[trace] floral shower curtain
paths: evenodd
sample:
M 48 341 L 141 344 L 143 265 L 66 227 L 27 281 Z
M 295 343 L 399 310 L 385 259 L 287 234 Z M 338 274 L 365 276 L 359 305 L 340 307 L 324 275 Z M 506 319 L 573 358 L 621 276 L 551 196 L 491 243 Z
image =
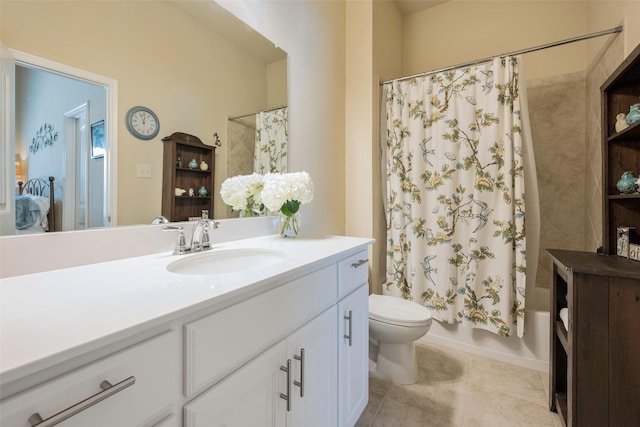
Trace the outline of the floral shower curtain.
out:
M 279 109 L 258 113 L 256 117 L 256 135 L 254 157 L 254 172 L 259 174 L 274 173 L 278 172 L 283 173 L 287 173 L 287 152 L 288 130 L 288 108 L 284 107 Z
M 485 329 L 504 336 L 524 334 L 526 248 L 523 138 L 519 89 L 519 57 L 495 58 L 491 63 L 386 84 L 383 88 L 383 100 L 386 104 L 386 132 L 382 133 L 383 155 L 386 166 L 387 272 L 383 292 L 419 302 L 430 309 L 435 319 L 447 323 L 460 322 L 468 326 Z

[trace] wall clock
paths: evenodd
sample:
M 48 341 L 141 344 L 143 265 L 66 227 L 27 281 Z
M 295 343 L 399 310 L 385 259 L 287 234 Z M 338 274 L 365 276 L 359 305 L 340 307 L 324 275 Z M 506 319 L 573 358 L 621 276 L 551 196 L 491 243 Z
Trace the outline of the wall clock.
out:
M 127 114 L 125 121 L 127 128 L 131 134 L 137 138 L 144 140 L 150 140 L 157 136 L 160 126 L 159 120 L 155 113 L 149 108 L 141 106 L 137 106 L 130 109 Z

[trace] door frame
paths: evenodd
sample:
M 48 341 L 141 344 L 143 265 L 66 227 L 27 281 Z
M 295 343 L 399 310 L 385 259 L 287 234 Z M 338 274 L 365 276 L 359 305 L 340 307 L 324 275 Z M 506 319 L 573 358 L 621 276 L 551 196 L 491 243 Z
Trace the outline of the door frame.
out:
M 88 151 L 90 149 L 87 132 L 89 112 L 89 100 L 81 105 L 73 109 L 65 114 L 65 181 L 64 185 L 65 189 L 63 196 L 63 207 L 73 207 L 73 209 L 68 209 L 62 213 L 63 230 L 75 230 L 88 228 L 89 222 L 89 196 L 88 191 L 90 184 L 89 178 Z M 84 224 L 83 228 L 78 228 L 78 187 L 80 171 L 84 165 L 85 170 L 84 184 L 81 187 L 83 192 L 82 197 L 84 201 L 83 216 L 82 220 Z M 79 139 L 80 127 L 84 127 L 84 138 Z
M 105 87 L 106 93 L 105 154 L 104 159 L 105 163 L 104 172 L 104 205 L 106 226 L 114 226 L 118 224 L 117 219 L 117 191 L 118 187 L 117 183 L 118 115 L 118 81 L 114 79 L 50 60 L 17 50 L 8 48 L 13 56 L 16 64 L 40 69 Z
M 15 233 L 15 196 L 16 192 L 15 173 L 15 110 L 14 106 L 15 94 L 15 59 L 9 49 L 0 41 L 0 235 L 11 235 Z

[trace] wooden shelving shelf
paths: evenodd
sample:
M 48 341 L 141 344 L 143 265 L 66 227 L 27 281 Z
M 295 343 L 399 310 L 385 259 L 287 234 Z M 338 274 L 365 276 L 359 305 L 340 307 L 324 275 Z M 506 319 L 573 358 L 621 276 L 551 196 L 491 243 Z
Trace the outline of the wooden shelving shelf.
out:
M 618 133 L 615 133 L 606 139 L 610 142 L 615 142 L 632 141 L 638 143 L 640 140 L 640 121 L 632 124 L 627 128 Z
M 199 169 L 194 169 L 182 167 L 175 167 L 176 171 L 187 172 L 199 174 L 206 174 L 210 175 L 211 174 L 211 170 L 203 171 Z
M 551 287 L 550 364 L 550 390 L 549 401 L 550 409 L 557 412 L 566 426 L 577 427 L 587 426 L 612 427 L 640 425 L 640 412 L 637 407 L 640 400 L 640 370 L 637 365 L 640 352 L 640 262 L 612 255 L 603 255 L 594 253 L 562 250 L 548 250 L 553 262 L 553 279 Z M 564 324 L 559 317 L 559 311 L 565 307 L 569 308 L 569 330 L 565 329 Z
M 610 200 L 615 200 L 634 199 L 640 199 L 640 193 L 636 193 L 632 194 L 613 194 L 608 196 L 609 201 Z
M 615 131 L 616 116 L 621 113 L 628 114 L 631 105 L 640 102 L 640 47 L 639 45 L 601 86 L 602 108 L 602 135 L 603 173 L 602 178 L 603 190 L 603 246 L 605 254 L 616 254 L 616 231 L 618 227 L 634 227 L 640 231 L 640 194 L 621 195 L 615 186 L 624 172 L 629 171 L 636 176 L 640 175 L 640 122 L 634 123 L 620 132 Z
M 208 211 L 209 216 L 213 218 L 213 199 L 211 195 L 214 188 L 214 181 L 215 147 L 204 144 L 200 139 L 195 136 L 177 132 L 163 139 L 164 144 L 163 161 L 162 215 L 172 221 L 186 221 L 191 217 L 201 217 L 204 210 Z M 207 162 L 208 170 L 185 167 L 193 158 L 199 166 L 202 161 Z M 191 197 L 187 194 L 180 196 L 175 195 L 175 188 L 181 188 L 187 190 L 194 188 L 195 195 Z M 204 186 L 208 192 L 208 196 L 200 196 L 198 190 Z

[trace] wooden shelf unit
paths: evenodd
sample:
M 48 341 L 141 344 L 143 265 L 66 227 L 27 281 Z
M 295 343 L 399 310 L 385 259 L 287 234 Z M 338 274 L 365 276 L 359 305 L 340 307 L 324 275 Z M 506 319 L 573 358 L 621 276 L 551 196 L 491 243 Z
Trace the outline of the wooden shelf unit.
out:
M 628 114 L 630 106 L 640 102 L 640 46 L 637 46 L 629 56 L 603 84 L 601 88 L 602 104 L 602 109 L 603 191 L 603 240 L 604 252 L 608 254 L 616 254 L 616 229 L 621 226 L 634 227 L 640 231 L 640 194 L 621 195 L 616 186 L 617 182 L 625 171 L 630 171 L 636 176 L 640 175 L 640 122 L 636 122 L 620 132 L 615 131 L 616 115 L 620 113 Z
M 612 255 L 603 255 L 594 253 L 562 250 L 548 250 L 553 262 L 553 279 L 551 289 L 550 356 L 550 386 L 549 403 L 551 411 L 557 411 L 566 426 L 596 426 L 601 427 L 640 426 L 640 327 L 640 262 Z M 568 307 L 568 330 L 559 317 L 560 310 Z
M 208 210 L 209 217 L 213 218 L 213 200 L 212 193 L 214 186 L 215 147 L 204 144 L 198 137 L 180 132 L 176 132 L 171 135 L 162 139 L 164 144 L 163 157 L 162 215 L 171 221 L 186 221 L 191 217 L 202 217 L 202 210 Z M 188 189 L 193 187 L 195 195 L 190 197 L 187 193 L 177 197 L 175 193 L 176 188 Z M 194 169 L 187 167 L 192 158 L 196 160 L 198 167 Z M 203 186 L 208 190 L 208 194 L 200 197 L 198 190 Z M 199 168 L 202 160 L 208 164 L 208 168 L 205 172 Z M 177 162 L 180 157 L 181 163 Z

